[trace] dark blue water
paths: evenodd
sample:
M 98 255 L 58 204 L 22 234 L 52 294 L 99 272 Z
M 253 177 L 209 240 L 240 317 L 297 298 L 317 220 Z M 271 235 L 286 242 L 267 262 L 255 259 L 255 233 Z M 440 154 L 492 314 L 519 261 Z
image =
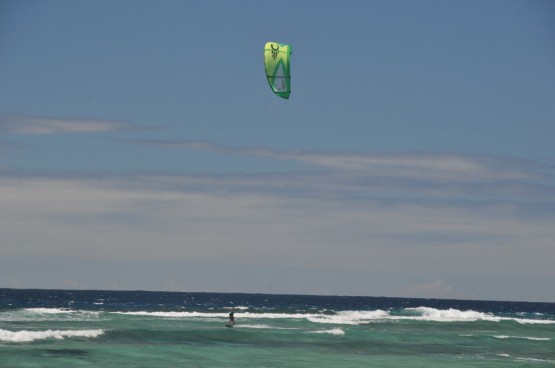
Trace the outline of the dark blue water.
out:
M 350 296 L 281 295 L 266 294 L 222 293 L 130 291 L 66 290 L 21 289 L 0 289 L 0 309 L 29 308 L 71 308 L 87 310 L 104 310 L 109 311 L 122 310 L 131 311 L 156 309 L 161 311 L 182 308 L 199 311 L 211 308 L 222 309 L 235 305 L 252 307 L 254 309 L 263 309 L 279 311 L 300 311 L 310 309 L 336 311 L 359 310 L 367 311 L 376 310 L 398 310 L 408 308 L 427 307 L 442 310 L 449 309 L 470 310 L 504 316 L 512 316 L 525 314 L 536 315 L 544 315 L 548 318 L 555 316 L 555 303 L 496 301 L 457 300 L 435 299 Z

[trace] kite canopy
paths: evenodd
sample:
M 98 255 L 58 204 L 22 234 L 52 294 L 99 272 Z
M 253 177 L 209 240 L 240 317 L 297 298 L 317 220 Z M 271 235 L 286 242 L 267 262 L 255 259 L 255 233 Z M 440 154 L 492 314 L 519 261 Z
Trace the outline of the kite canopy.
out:
M 274 42 L 266 42 L 264 50 L 264 56 L 266 75 L 270 86 L 274 93 L 280 97 L 287 99 L 289 98 L 291 92 L 290 79 L 290 64 L 291 46 L 287 44 L 283 44 Z

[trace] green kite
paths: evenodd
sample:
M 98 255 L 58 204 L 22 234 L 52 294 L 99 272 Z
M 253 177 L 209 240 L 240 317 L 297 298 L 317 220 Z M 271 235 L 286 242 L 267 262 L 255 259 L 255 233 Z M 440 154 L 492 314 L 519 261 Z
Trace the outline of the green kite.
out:
M 292 48 L 290 45 L 273 42 L 266 42 L 264 50 L 264 56 L 265 68 L 267 79 L 271 88 L 276 95 L 283 98 L 288 99 L 291 93 L 290 76 L 290 57 Z

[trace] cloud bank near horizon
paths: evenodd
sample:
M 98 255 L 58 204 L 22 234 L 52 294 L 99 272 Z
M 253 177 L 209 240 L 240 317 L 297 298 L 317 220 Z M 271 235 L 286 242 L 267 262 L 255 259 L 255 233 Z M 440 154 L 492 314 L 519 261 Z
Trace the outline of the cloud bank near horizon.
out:
M 3 210 L 0 216 L 0 231 L 3 235 L 3 254 L 10 258 L 59 255 L 95 259 L 141 262 L 177 262 L 225 267 L 295 267 L 299 269 L 324 269 L 339 272 L 381 273 L 391 280 L 358 288 L 355 293 L 386 295 L 415 290 L 429 297 L 457 297 L 476 293 L 452 288 L 453 280 L 483 276 L 554 278 L 551 262 L 555 257 L 552 241 L 555 237 L 555 184 L 553 167 L 546 163 L 502 157 L 447 154 L 373 154 L 273 150 L 266 148 L 235 148 L 206 142 L 184 141 L 140 141 L 144 144 L 184 149 L 200 149 L 229 154 L 288 160 L 305 163 L 308 170 L 282 173 L 174 174 L 149 172 L 87 176 L 78 173 L 61 176 L 24 174 L 0 170 L 0 200 Z M 340 284 L 327 291 L 316 281 L 306 292 L 342 293 Z M 496 293 L 495 286 L 477 295 L 485 298 Z M 243 290 L 253 290 L 253 282 L 245 281 Z M 141 287 L 131 283 L 127 287 Z

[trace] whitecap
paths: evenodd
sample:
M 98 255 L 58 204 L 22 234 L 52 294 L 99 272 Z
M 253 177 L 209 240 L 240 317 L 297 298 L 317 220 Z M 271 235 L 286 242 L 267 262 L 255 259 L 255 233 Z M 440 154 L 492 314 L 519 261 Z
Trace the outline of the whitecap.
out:
M 415 308 L 407 308 L 404 310 L 415 315 L 411 316 L 392 316 L 392 319 L 421 320 L 439 322 L 463 322 L 486 321 L 494 322 L 507 321 L 515 321 L 522 324 L 555 324 L 555 320 L 540 320 L 494 316 L 492 313 L 487 313 L 470 310 L 463 311 L 451 308 L 444 310 L 426 307 L 419 307 Z
M 253 324 L 249 325 L 240 325 L 241 328 L 245 328 L 260 329 L 271 329 L 274 327 L 264 324 Z M 240 326 L 235 326 L 238 327 Z
M 335 329 L 321 330 L 312 331 L 309 333 L 322 334 L 330 334 L 340 336 L 345 335 L 345 333 L 342 329 L 338 328 L 333 328 Z
M 47 321 L 70 320 L 74 321 L 95 319 L 99 318 L 101 312 L 97 311 L 78 310 L 74 310 L 58 308 L 27 308 L 23 309 L 0 312 L 0 321 Z
M 232 307 L 227 307 L 226 309 L 244 310 L 248 310 L 250 308 L 247 306 L 234 306 Z
M 93 330 L 56 330 L 34 331 L 26 330 L 16 331 L 12 331 L 0 329 L 0 341 L 9 342 L 31 342 L 37 340 L 47 339 L 51 338 L 56 339 L 63 339 L 67 337 L 89 337 L 93 338 L 101 335 L 105 332 L 99 329 Z
M 469 310 L 463 311 L 451 308 L 444 310 L 426 307 L 418 307 L 416 308 L 406 308 L 405 311 L 417 314 L 414 316 L 397 316 L 396 319 L 411 319 L 432 321 L 441 322 L 469 322 L 481 320 L 492 321 L 496 322 L 501 320 L 501 318 L 489 313 L 486 313 Z
M 555 320 L 544 320 L 522 319 L 502 318 L 505 320 L 513 320 L 521 324 L 555 324 Z
M 28 312 L 42 314 L 68 314 L 75 313 L 75 311 L 73 310 L 61 308 L 25 308 L 24 310 Z
M 241 324 L 239 325 L 235 325 L 236 328 L 244 328 L 261 329 L 265 329 L 284 330 L 298 330 L 298 328 L 294 328 L 280 327 L 272 326 L 265 324 Z
M 523 339 L 535 341 L 551 341 L 551 338 L 530 337 L 522 336 L 517 336 L 499 335 L 495 335 L 492 337 L 499 339 Z
M 541 359 L 535 358 L 519 357 L 518 357 L 514 359 L 518 361 L 540 362 L 551 363 L 555 362 L 555 361 L 551 360 Z
M 162 312 L 134 311 L 129 311 L 127 312 L 113 312 L 111 313 L 118 314 L 136 316 L 154 317 L 171 318 L 185 318 L 206 317 L 210 318 L 211 317 L 226 317 L 229 315 L 226 313 L 215 313 L 193 312 L 185 312 L 187 311 L 179 312 L 170 311 L 166 312 Z
M 175 312 L 173 311 L 163 312 L 133 311 L 126 312 L 112 312 L 118 314 L 140 316 L 147 316 L 169 318 L 196 318 L 200 317 L 207 318 L 228 318 L 228 312 L 221 313 L 215 312 L 208 313 L 206 312 L 186 311 Z M 317 315 L 312 314 L 307 314 L 297 313 L 293 314 L 281 313 L 261 313 L 242 312 L 234 314 L 236 318 L 247 319 L 302 319 Z
M 340 311 L 335 314 L 322 314 L 310 316 L 306 317 L 309 321 L 317 323 L 338 324 L 343 324 L 354 325 L 372 322 L 373 321 L 385 320 L 391 317 L 387 311 L 379 310 L 375 310 L 373 311 Z
M 260 320 L 269 319 L 282 319 L 305 320 L 315 323 L 345 325 L 358 325 L 362 324 L 409 320 L 441 322 L 464 322 L 487 321 L 493 322 L 508 321 L 514 321 L 524 324 L 555 324 L 555 320 L 534 320 L 518 318 L 502 317 L 487 313 L 470 310 L 447 309 L 443 310 L 426 307 L 418 307 L 416 308 L 407 308 L 392 314 L 390 311 L 379 310 L 365 311 L 339 311 L 335 313 L 258 313 L 238 311 L 235 315 L 237 320 L 254 319 Z M 136 316 L 168 318 L 205 318 L 222 319 L 228 317 L 228 312 L 170 311 L 130 311 L 126 312 L 111 312 L 113 313 Z

